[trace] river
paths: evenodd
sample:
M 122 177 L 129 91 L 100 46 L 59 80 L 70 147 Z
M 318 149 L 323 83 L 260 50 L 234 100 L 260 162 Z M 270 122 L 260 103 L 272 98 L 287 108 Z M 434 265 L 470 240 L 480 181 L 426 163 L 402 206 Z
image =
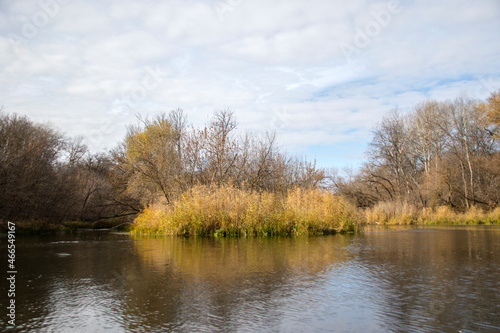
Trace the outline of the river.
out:
M 379 227 L 375 226 L 358 235 L 342 235 L 287 238 L 262 237 L 250 238 L 195 238 L 134 236 L 106 231 L 83 231 L 73 234 L 26 237 L 18 236 L 16 240 L 16 326 L 13 332 L 235 332 L 491 332 L 500 331 L 500 226 Z M 3 278 L 0 299 L 0 323 L 4 329 L 7 324 L 7 281 Z M 3 272 L 7 271 L 7 239 L 1 238 L 0 245 Z

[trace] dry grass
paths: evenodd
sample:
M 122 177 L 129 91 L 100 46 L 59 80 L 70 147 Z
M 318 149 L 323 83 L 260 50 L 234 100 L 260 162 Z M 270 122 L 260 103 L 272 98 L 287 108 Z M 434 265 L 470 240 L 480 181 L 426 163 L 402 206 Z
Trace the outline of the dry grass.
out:
M 453 210 L 447 206 L 439 206 L 432 208 L 431 207 L 420 209 L 413 205 L 407 203 L 395 202 L 382 202 L 372 208 L 365 210 L 366 219 L 368 223 L 373 224 L 465 224 L 491 224 L 500 223 L 500 207 L 488 212 L 473 205 L 467 212 L 458 212 Z
M 411 224 L 415 222 L 418 217 L 418 211 L 415 206 L 411 205 L 407 203 L 399 202 L 379 202 L 375 207 L 365 210 L 366 219 L 368 223 L 393 224 Z
M 231 185 L 222 186 L 197 186 L 183 194 L 181 198 L 172 205 L 152 205 L 145 209 L 136 219 L 133 226 L 133 233 L 180 235 L 214 235 L 218 236 L 233 235 L 287 235 L 350 232 L 358 230 L 359 226 L 360 216 L 354 207 L 347 203 L 343 198 L 324 191 L 309 189 L 296 189 L 282 196 L 267 192 L 257 192 L 237 188 Z

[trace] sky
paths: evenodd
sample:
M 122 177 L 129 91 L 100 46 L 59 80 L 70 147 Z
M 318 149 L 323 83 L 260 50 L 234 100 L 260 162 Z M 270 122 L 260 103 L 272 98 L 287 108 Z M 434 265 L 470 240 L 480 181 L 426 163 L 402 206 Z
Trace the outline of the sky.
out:
M 137 115 L 145 117 L 179 108 L 184 110 L 191 126 L 204 126 L 216 110 L 232 110 L 236 116 L 239 130 L 260 134 L 275 130 L 280 145 L 291 154 L 316 160 L 318 167 L 360 167 L 374 127 L 394 106 L 406 112 L 425 99 L 448 100 L 463 94 L 471 98 L 484 99 L 500 88 L 500 0 L 389 1 L 287 0 L 141 0 L 0 0 L 0 104 L 5 112 L 26 115 L 35 122 L 50 123 L 70 137 L 83 136 L 93 153 L 115 147 L 125 136 L 127 125 L 137 124 Z

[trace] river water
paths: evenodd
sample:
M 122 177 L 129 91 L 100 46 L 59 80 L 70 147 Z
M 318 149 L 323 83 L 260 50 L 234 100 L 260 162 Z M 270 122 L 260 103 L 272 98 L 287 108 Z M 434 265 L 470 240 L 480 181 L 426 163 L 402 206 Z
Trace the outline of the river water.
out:
M 106 231 L 84 231 L 73 234 L 17 238 L 16 317 L 16 332 L 230 332 L 491 332 L 500 331 L 500 226 L 441 227 L 373 227 L 362 234 L 288 238 L 206 238 L 140 237 Z M 0 300 L 0 323 L 3 330 L 7 324 L 7 282 L 3 278 Z M 0 242 L 3 275 L 7 270 L 7 243 L 4 237 Z

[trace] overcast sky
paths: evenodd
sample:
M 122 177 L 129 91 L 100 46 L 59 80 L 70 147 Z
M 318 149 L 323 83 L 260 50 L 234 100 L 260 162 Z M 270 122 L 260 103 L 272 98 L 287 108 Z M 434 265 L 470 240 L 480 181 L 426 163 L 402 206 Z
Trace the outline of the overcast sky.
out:
M 316 158 L 319 165 L 327 167 L 359 166 L 371 136 L 371 128 L 395 105 L 406 111 L 425 98 L 445 100 L 465 92 L 469 97 L 484 99 L 494 90 L 500 89 L 500 0 L 469 1 L 463 0 L 426 1 L 244 0 L 84 0 L 0 0 L 0 102 L 5 112 L 28 115 L 34 121 L 49 122 L 70 136 L 84 135 L 93 152 L 113 147 L 124 137 L 126 125 L 136 123 L 136 114 L 149 115 L 182 107 L 192 125 L 204 125 L 215 110 L 229 109 L 235 112 L 240 129 L 260 133 L 266 130 L 276 130 L 282 146 L 291 153 Z

